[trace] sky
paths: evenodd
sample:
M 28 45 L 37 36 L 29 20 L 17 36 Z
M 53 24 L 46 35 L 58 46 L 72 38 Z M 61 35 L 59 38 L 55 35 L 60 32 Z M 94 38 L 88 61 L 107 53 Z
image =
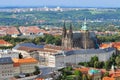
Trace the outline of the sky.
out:
M 120 0 L 0 0 L 0 6 L 4 7 L 13 6 L 66 6 L 81 7 L 120 7 Z

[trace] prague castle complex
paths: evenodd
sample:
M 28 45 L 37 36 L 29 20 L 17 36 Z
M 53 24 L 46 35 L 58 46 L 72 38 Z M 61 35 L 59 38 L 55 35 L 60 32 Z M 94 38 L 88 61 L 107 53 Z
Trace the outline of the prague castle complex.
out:
M 54 67 L 63 67 L 67 65 L 65 64 L 78 64 L 80 62 L 86 62 L 90 61 L 91 57 L 96 56 L 99 58 L 99 61 L 107 61 L 112 55 L 116 53 L 115 49 L 111 47 L 103 49 L 101 49 L 99 48 L 100 42 L 97 38 L 95 33 L 91 31 L 89 31 L 86 25 L 86 22 L 84 22 L 84 24 L 81 29 L 80 31 L 74 31 L 72 30 L 72 26 L 71 24 L 69 30 L 66 30 L 66 28 L 65 23 L 63 27 L 62 40 L 62 46 L 61 44 L 62 50 L 60 51 L 56 54 L 50 55 L 48 58 L 48 65 Z

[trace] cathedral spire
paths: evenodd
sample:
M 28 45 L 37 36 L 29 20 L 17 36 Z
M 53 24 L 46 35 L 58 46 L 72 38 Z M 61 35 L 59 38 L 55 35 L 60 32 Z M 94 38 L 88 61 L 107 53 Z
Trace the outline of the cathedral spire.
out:
M 62 33 L 63 37 L 65 37 L 67 32 L 66 31 L 65 21 L 64 20 L 63 31 Z
M 72 39 L 73 30 L 72 32 L 72 24 L 70 24 L 69 35 L 69 37 L 70 35 Z
M 73 33 L 72 32 L 72 24 L 70 24 L 70 28 L 69 32 Z

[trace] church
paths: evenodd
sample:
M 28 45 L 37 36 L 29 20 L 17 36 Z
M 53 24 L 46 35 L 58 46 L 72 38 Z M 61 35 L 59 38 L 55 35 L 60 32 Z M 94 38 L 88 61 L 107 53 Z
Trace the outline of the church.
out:
M 71 24 L 69 29 L 67 32 L 66 27 L 64 22 L 62 37 L 62 47 L 65 49 L 73 49 L 71 48 L 80 49 L 93 49 L 91 48 L 96 49 L 98 49 L 100 44 L 100 43 L 96 36 L 94 32 L 88 30 L 87 25 L 86 27 L 86 23 L 85 21 L 80 31 L 73 32 L 72 28 L 72 24 Z

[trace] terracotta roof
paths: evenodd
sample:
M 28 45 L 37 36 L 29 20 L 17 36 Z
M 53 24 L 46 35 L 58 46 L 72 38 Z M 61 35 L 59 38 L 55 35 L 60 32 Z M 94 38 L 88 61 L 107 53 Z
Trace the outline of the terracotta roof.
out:
M 77 68 L 74 70 L 78 70 L 82 72 L 83 73 L 88 73 L 88 70 L 91 68 Z
M 22 64 L 25 63 L 37 63 L 38 61 L 36 59 L 32 58 L 27 58 L 19 59 L 13 58 L 13 62 L 16 63 Z
M 9 27 L 6 29 L 6 33 L 10 35 L 15 34 L 20 34 L 16 27 Z
M 22 46 L 17 49 L 19 50 L 23 50 L 28 52 L 37 50 L 38 51 L 43 49 L 39 48 L 35 48 Z
M 120 49 L 120 42 L 112 42 L 112 47 L 117 48 L 119 51 Z
M 29 52 L 36 51 L 49 52 L 57 53 L 56 52 L 58 51 L 54 50 L 51 50 L 38 48 L 34 48 L 22 46 L 17 49 L 20 50 L 21 50 Z
M 103 77 L 103 79 L 101 80 L 116 80 L 113 78 L 107 77 Z
M 46 80 L 42 78 L 36 78 L 38 79 L 34 79 L 37 80 Z
M 13 66 L 15 67 L 19 67 L 20 64 L 19 63 L 17 58 L 12 58 L 13 62 L 14 62 Z
M 0 45 L 11 45 L 11 46 L 13 45 L 9 43 L 4 40 L 0 40 Z
M 117 72 L 113 73 L 111 77 L 113 78 L 120 77 L 120 72 Z
M 42 29 L 41 29 L 37 26 L 32 26 L 24 27 L 26 26 L 23 26 L 19 27 L 19 28 L 22 34 L 23 33 L 27 33 L 25 34 L 29 33 L 33 33 L 36 34 L 43 31 Z
M 101 43 L 100 48 L 104 48 L 102 49 L 107 48 L 112 46 L 109 44 L 102 44 Z
M 11 27 L 9 26 L 10 27 L 5 26 L 2 26 L 1 28 L 0 26 L 0 30 L 4 32 L 3 33 L 4 35 L 9 34 L 9 35 L 16 34 L 20 34 L 17 28 L 12 26 Z
M 52 45 L 48 44 L 49 45 L 45 45 L 44 48 L 52 49 L 57 50 L 61 50 L 62 49 L 61 46 Z

